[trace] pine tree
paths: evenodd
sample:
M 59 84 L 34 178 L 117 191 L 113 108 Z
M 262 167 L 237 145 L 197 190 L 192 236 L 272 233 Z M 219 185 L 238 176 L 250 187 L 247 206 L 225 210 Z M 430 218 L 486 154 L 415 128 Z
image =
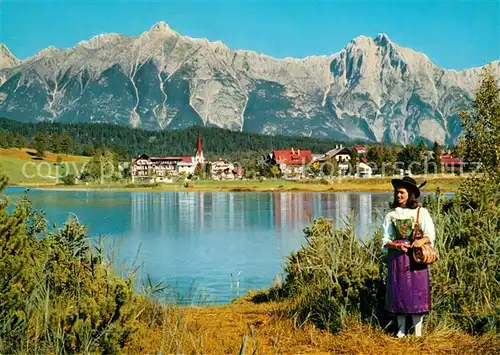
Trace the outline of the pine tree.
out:
M 471 180 L 466 180 L 462 188 L 465 193 L 476 193 L 480 190 L 486 191 L 491 189 L 490 196 L 497 197 L 498 202 L 498 191 L 500 184 L 500 89 L 497 84 L 497 79 L 493 74 L 490 68 L 488 67 L 483 70 L 481 84 L 476 93 L 473 109 L 469 112 L 462 112 L 460 115 L 462 120 L 463 134 L 460 144 L 462 148 L 463 156 L 464 161 L 472 166 L 477 174 Z M 487 196 L 484 192 L 481 196 Z
M 60 152 L 66 154 L 70 154 L 72 150 L 72 140 L 68 132 L 64 130 L 60 137 L 60 141 L 59 144 L 60 148 Z
M 460 115 L 462 119 L 464 151 L 464 160 L 469 163 L 480 163 L 479 171 L 493 175 L 500 179 L 500 90 L 497 84 L 497 78 L 492 74 L 491 69 L 485 68 L 482 74 L 482 82 L 476 94 L 472 112 L 462 112 Z
M 107 179 L 113 178 L 117 175 L 118 171 L 117 167 L 118 163 L 116 156 L 113 152 L 107 149 L 103 149 L 99 148 L 95 152 L 91 159 L 88 163 L 85 168 L 85 173 L 86 179 L 94 180 L 98 180 L 102 183 Z
M 85 144 L 87 145 L 83 145 L 82 148 L 81 155 L 86 156 L 93 156 L 96 150 L 96 149 L 93 144 Z
M 9 131 L 6 135 L 6 144 L 8 148 L 11 148 L 15 146 L 15 137 L 14 133 L 10 132 Z
M 45 155 L 45 151 L 47 150 L 47 144 L 46 135 L 40 132 L 34 136 L 33 141 L 33 146 L 36 151 L 37 156 L 42 157 L 46 156 Z
M 371 162 L 377 163 L 379 160 L 379 155 L 377 147 L 373 146 L 372 146 L 368 148 L 367 153 L 367 159 L 370 163 Z
M 205 178 L 207 179 L 211 178 L 212 166 L 212 164 L 208 162 L 204 164 L 204 170 Z
M 407 145 L 398 153 L 397 158 L 398 163 L 402 164 L 402 168 L 405 170 L 411 170 L 410 173 L 416 173 L 416 171 L 415 167 L 412 163 L 416 161 L 417 158 L 418 162 L 420 160 L 415 146 Z
M 22 134 L 18 134 L 16 138 L 16 147 L 20 149 L 23 148 L 25 148 L 27 145 L 26 139 Z
M 0 148 L 7 148 L 7 145 L 6 134 L 1 128 L 0 130 Z
M 367 151 L 366 156 L 367 162 L 371 165 L 373 169 L 373 173 L 377 174 L 381 171 L 383 162 L 383 152 L 381 147 L 377 146 L 370 146 Z
M 440 145 L 436 142 L 434 142 L 432 150 L 433 154 L 433 157 L 431 161 L 432 164 L 429 166 L 433 169 L 429 169 L 431 173 L 435 173 L 439 172 L 441 166 L 441 162 L 440 158 L 442 151 Z
M 49 142 L 50 147 L 49 148 L 50 151 L 54 153 L 59 153 L 60 151 L 60 137 L 58 134 L 54 133 L 49 136 L 50 137 L 48 142 Z
M 26 214 L 24 209 L 20 208 L 16 208 L 12 214 L 9 214 L 7 201 L 2 194 L 8 183 L 8 179 L 3 173 L 0 166 L 0 234 L 1 238 L 0 259 L 0 280 L 8 280 L 8 282 L 2 282 L 0 288 L 0 318 L 2 321 L 2 327 L 0 327 L 0 352 L 5 351 L 4 344 L 15 339 L 23 330 L 26 319 L 22 312 L 15 313 L 12 306 L 16 299 L 21 299 L 26 296 L 24 290 L 31 285 L 26 281 L 29 276 L 30 265 L 33 261 L 25 256 L 27 250 L 30 250 L 25 233 L 25 229 L 29 228 L 25 220 Z
M 398 158 L 399 149 L 395 147 L 382 147 L 381 150 L 382 159 L 381 157 L 382 165 L 383 163 L 382 168 L 383 168 L 381 172 L 384 176 L 388 176 L 393 175 L 398 167 L 396 165 Z
M 360 157 L 356 149 L 352 149 L 350 152 L 351 158 L 351 162 L 353 171 L 356 171 L 360 161 Z

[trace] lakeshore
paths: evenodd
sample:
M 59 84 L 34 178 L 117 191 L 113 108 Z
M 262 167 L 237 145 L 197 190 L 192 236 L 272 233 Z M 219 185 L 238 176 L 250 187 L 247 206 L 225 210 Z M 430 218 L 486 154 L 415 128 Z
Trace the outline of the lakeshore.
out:
M 382 178 L 345 178 L 326 180 L 283 180 L 279 179 L 253 180 L 230 180 L 226 181 L 200 180 L 173 183 L 157 184 L 132 184 L 128 182 L 106 183 L 82 183 L 75 185 L 67 185 L 52 183 L 27 183 L 14 184 L 10 185 L 32 188 L 52 190 L 83 190 L 136 191 L 156 191 L 160 192 L 173 191 L 250 192 L 281 192 L 286 191 L 309 192 L 392 192 L 391 179 L 395 177 L 384 177 Z M 450 174 L 442 174 L 444 175 L 414 176 L 418 182 L 428 181 L 423 191 L 433 192 L 438 189 L 442 192 L 457 192 L 462 177 Z

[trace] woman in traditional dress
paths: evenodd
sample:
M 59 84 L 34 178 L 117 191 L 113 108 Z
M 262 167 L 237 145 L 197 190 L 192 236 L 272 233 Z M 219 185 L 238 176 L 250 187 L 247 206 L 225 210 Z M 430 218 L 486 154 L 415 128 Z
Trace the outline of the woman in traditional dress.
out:
M 420 188 L 412 178 L 406 176 L 401 179 L 393 179 L 392 184 L 394 188 L 394 199 L 391 210 L 385 217 L 383 224 L 383 230 L 382 247 L 388 251 L 388 272 L 385 309 L 397 316 L 397 338 L 405 337 L 405 325 L 407 316 L 411 316 L 416 336 L 422 336 L 422 323 L 424 315 L 430 311 L 431 307 L 429 269 L 427 265 L 415 262 L 411 256 L 412 248 L 419 247 L 426 243 L 433 245 L 435 238 L 435 229 L 434 224 L 427 209 L 419 207 L 418 199 L 420 195 Z M 413 232 L 418 216 L 419 238 L 413 239 Z

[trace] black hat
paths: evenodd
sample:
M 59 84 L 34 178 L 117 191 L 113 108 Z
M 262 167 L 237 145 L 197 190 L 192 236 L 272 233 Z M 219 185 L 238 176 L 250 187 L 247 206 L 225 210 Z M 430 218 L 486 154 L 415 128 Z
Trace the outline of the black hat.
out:
M 394 188 L 401 187 L 403 187 L 408 190 L 413 192 L 415 198 L 419 198 L 420 194 L 420 188 L 424 186 L 427 182 L 428 181 L 424 181 L 424 183 L 417 185 L 415 180 L 409 176 L 405 176 L 401 179 L 392 179 L 392 184 Z

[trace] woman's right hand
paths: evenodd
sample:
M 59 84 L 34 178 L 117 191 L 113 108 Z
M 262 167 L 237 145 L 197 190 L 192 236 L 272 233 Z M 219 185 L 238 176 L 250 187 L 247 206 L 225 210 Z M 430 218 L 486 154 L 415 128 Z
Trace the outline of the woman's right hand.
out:
M 397 244 L 399 249 L 403 252 L 406 253 L 408 251 L 409 247 L 409 245 L 407 244 Z
M 390 242 L 390 243 L 389 247 L 394 249 L 399 250 L 405 253 L 407 252 L 410 247 L 410 244 L 408 243 L 398 243 Z
M 397 250 L 399 250 L 405 253 L 407 252 L 411 245 L 408 243 L 396 243 L 391 241 L 387 243 L 387 248 L 391 248 Z

